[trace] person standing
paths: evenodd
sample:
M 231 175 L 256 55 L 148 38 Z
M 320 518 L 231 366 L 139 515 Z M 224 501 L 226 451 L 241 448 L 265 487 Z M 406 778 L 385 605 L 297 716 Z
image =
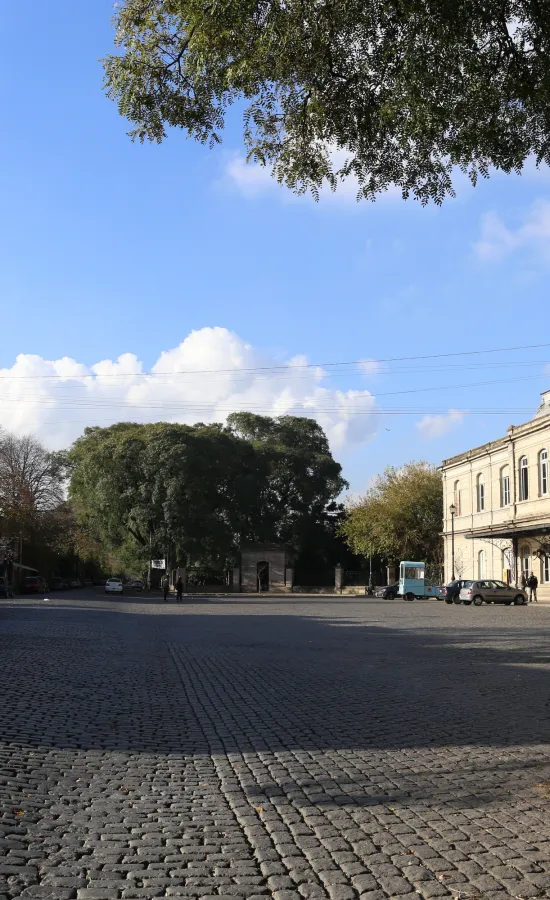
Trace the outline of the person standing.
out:
M 162 579 L 162 586 L 163 590 L 164 602 L 168 602 L 167 601 L 169 590 L 169 579 L 167 575 L 165 574 Z
M 527 585 L 529 589 L 529 602 L 537 602 L 537 594 L 538 580 L 532 571 L 527 582 Z
M 179 576 L 176 583 L 177 602 L 183 602 L 183 582 L 181 576 Z

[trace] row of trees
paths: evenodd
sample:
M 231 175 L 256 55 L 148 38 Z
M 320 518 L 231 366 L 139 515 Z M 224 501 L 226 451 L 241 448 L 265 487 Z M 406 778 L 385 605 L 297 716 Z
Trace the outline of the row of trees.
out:
M 69 495 L 78 524 L 93 546 L 106 547 L 119 558 L 122 568 L 142 569 L 149 558 L 169 556 L 171 562 L 220 568 L 236 564 L 243 541 L 275 541 L 291 544 L 298 552 L 314 554 L 319 564 L 334 563 L 335 546 L 343 544 L 336 533 L 344 512 L 337 498 L 347 485 L 341 474 L 341 466 L 333 459 L 323 430 L 313 419 L 285 416 L 276 419 L 249 413 L 234 413 L 225 425 L 200 423 L 193 426 L 166 423 L 144 424 L 121 423 L 107 428 L 87 428 L 68 454 Z
M 347 486 L 321 427 L 309 418 L 285 416 L 276 419 L 249 413 L 234 413 L 225 424 L 147 424 L 119 423 L 108 428 L 88 427 L 68 452 L 49 453 L 35 438 L 0 433 L 0 553 L 21 562 L 21 546 L 26 546 L 25 562 L 49 572 L 77 556 L 95 570 L 142 572 L 151 558 L 168 556 L 173 563 L 222 568 L 238 563 L 241 543 L 251 541 L 289 543 L 307 567 L 324 569 L 338 562 L 350 562 L 350 552 L 361 560 L 373 555 L 379 562 L 416 558 L 440 564 L 442 491 L 440 473 L 426 463 L 410 463 L 399 469 L 388 468 L 363 497 L 344 508 L 338 498 Z

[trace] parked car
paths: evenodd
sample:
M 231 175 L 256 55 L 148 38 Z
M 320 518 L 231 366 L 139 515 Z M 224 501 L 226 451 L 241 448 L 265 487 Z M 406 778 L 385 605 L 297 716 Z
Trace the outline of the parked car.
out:
M 445 591 L 445 602 L 449 604 L 455 603 L 458 604 L 462 602 L 469 602 L 461 600 L 460 595 L 462 588 L 469 587 L 472 583 L 472 579 L 455 579 L 446 586 Z
M 469 603 L 473 602 L 474 605 L 481 606 L 484 602 L 488 604 L 495 603 L 523 605 L 527 605 L 527 593 L 522 589 L 510 586 L 503 582 L 490 579 L 492 580 L 482 580 L 472 581 L 468 587 L 461 588 L 460 597 L 462 602 Z
M 64 590 L 68 589 L 68 582 L 64 579 L 57 576 L 53 576 L 50 581 L 50 590 Z
M 130 582 L 131 589 L 138 591 L 143 591 L 144 587 L 144 584 L 142 580 L 138 579 L 135 579 Z
M 69 581 L 69 584 L 70 588 L 78 588 L 82 587 L 82 583 L 79 578 L 74 578 Z
M 22 593 L 45 593 L 48 589 L 45 579 L 41 576 L 28 576 L 24 578 L 22 586 Z
M 398 596 L 399 583 L 394 583 L 385 587 L 376 588 L 374 595 L 377 598 L 392 600 Z
M 109 578 L 105 584 L 105 593 L 123 593 L 123 584 L 121 579 L 117 578 Z
M 6 582 L 3 576 L 0 576 L 0 598 L 10 599 L 14 597 L 14 593 L 12 585 L 8 582 L 6 586 Z

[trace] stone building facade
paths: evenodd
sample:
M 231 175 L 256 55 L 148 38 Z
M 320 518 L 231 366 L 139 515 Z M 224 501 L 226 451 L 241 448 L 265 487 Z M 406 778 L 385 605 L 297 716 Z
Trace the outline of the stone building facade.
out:
M 293 587 L 294 569 L 294 553 L 290 547 L 274 543 L 254 543 L 241 546 L 241 591 L 265 593 L 270 591 L 281 592 L 291 592 Z
M 522 574 L 535 573 L 539 580 L 541 597 L 550 597 L 550 390 L 542 394 L 542 402 L 533 419 L 525 424 L 508 428 L 506 436 L 446 460 L 442 464 L 444 504 L 445 577 L 448 583 L 452 576 L 467 578 L 494 578 L 521 585 Z M 451 507 L 453 503 L 455 508 L 454 525 L 454 570 L 453 574 Z

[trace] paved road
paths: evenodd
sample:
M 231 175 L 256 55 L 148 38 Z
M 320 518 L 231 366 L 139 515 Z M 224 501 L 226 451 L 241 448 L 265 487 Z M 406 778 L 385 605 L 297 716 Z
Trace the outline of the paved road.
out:
M 498 900 L 550 896 L 550 607 L 468 609 L 431 602 L 409 604 L 361 599 L 203 599 L 165 606 L 142 598 L 114 600 L 79 592 L 73 599 L 0 601 L 0 898 L 115 900 L 126 898 L 272 898 L 285 900 L 409 897 Z

